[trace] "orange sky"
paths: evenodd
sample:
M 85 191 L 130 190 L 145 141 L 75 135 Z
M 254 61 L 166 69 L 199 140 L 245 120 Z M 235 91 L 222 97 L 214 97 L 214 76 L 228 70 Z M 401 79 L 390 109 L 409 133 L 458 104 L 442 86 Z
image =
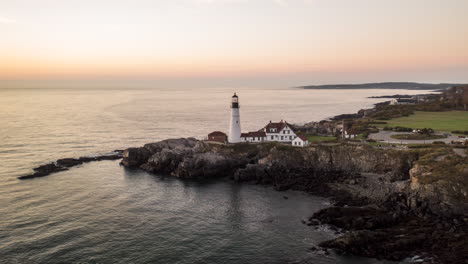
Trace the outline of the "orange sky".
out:
M 468 0 L 396 0 L 392 1 L 376 0 L 256 0 L 184 0 L 162 1 L 128 0 L 76 1 L 42 0 L 34 1 L 18 0 L 0 2 L 0 79 L 68 78 L 83 78 L 104 76 L 154 78 L 228 77 L 279 76 L 297 73 L 314 75 L 314 81 L 322 73 L 359 73 L 361 80 L 371 79 L 376 72 L 384 73 L 381 78 L 391 78 L 394 71 L 418 71 L 418 79 L 424 78 L 424 70 L 429 81 L 455 79 L 468 81 L 468 77 L 458 75 L 468 68 Z M 434 79 L 434 73 L 439 69 L 444 69 L 439 78 Z M 325 82 L 334 82 L 333 78 L 321 80 Z

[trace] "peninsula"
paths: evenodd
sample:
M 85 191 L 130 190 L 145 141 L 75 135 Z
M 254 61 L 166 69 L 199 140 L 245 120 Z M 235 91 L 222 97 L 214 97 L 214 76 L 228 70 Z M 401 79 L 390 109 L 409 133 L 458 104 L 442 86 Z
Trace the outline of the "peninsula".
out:
M 380 83 L 374 83 L 352 84 L 339 84 L 317 85 L 311 85 L 301 86 L 298 88 L 309 89 L 396 89 L 417 90 L 441 90 L 446 89 L 453 86 L 457 86 L 461 84 L 444 83 L 436 84 L 425 83 L 405 82 L 384 82 Z

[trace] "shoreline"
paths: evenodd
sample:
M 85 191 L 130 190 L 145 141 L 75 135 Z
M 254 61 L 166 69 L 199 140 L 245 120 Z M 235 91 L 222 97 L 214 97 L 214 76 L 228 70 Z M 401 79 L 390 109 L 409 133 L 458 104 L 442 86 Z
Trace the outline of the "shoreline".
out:
M 462 260 L 468 257 L 467 245 L 468 223 L 466 196 L 457 201 L 450 196 L 454 185 L 446 185 L 438 183 L 420 184 L 422 176 L 431 165 L 419 163 L 429 155 L 422 150 L 408 152 L 391 149 L 383 150 L 360 144 L 338 142 L 333 144 L 317 144 L 303 149 L 274 143 L 224 145 L 211 144 L 191 138 L 165 140 L 136 148 L 131 148 L 108 155 L 101 156 L 63 159 L 35 168 L 33 174 L 23 176 L 18 179 L 27 179 L 46 176 L 88 162 L 109 159 L 122 159 L 121 164 L 126 167 L 164 175 L 169 175 L 183 179 L 203 179 L 223 176 L 237 182 L 272 186 L 277 190 L 297 190 L 331 199 L 334 205 L 316 212 L 304 223 L 309 226 L 327 225 L 347 231 L 337 238 L 310 246 L 334 249 L 338 253 L 400 261 L 417 255 L 429 263 L 454 263 L 467 264 Z M 311 123 L 321 125 L 317 129 L 328 129 L 323 123 L 352 118 L 359 118 L 376 110 L 381 103 L 377 103 L 372 109 L 360 109 L 357 114 L 342 114 L 326 120 Z M 309 123 L 301 126 L 306 129 Z
M 125 150 L 122 165 L 129 168 L 140 169 L 152 173 L 174 176 L 183 179 L 203 179 L 223 176 L 238 182 L 273 186 L 277 191 L 290 190 L 297 190 L 332 199 L 334 205 L 315 213 L 305 224 L 312 226 L 326 224 L 349 231 L 338 238 L 320 243 L 319 246 L 354 255 L 399 261 L 416 256 L 421 256 L 432 263 L 462 263 L 466 253 L 464 248 L 467 238 L 463 235 L 468 233 L 468 217 L 462 214 L 467 211 L 466 204 L 463 199 L 456 204 L 430 189 L 437 188 L 447 191 L 453 187 L 433 184 L 429 190 L 422 186 L 417 186 L 419 160 L 424 153 L 410 153 L 399 150 L 382 150 L 364 146 L 349 144 L 342 144 L 331 146 L 313 146 L 309 148 L 297 148 L 271 143 L 224 145 L 212 144 L 194 139 L 172 139 Z M 359 157 L 353 158 L 347 153 L 355 153 Z

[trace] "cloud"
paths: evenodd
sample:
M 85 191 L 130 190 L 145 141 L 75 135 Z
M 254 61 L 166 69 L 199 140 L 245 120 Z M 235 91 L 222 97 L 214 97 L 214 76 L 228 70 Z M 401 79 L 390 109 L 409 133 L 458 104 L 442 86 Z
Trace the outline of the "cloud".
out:
M 18 22 L 16 20 L 7 18 L 0 16 L 0 24 L 14 24 Z

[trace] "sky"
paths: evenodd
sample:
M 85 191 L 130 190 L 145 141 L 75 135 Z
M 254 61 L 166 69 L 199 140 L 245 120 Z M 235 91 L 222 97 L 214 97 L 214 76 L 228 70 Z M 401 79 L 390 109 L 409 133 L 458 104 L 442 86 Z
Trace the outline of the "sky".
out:
M 453 82 L 468 82 L 468 0 L 462 0 L 0 0 L 0 81 L 30 82 L 79 80 L 84 81 L 158 81 L 163 84 L 264 85 L 294 85 L 388 81 Z

